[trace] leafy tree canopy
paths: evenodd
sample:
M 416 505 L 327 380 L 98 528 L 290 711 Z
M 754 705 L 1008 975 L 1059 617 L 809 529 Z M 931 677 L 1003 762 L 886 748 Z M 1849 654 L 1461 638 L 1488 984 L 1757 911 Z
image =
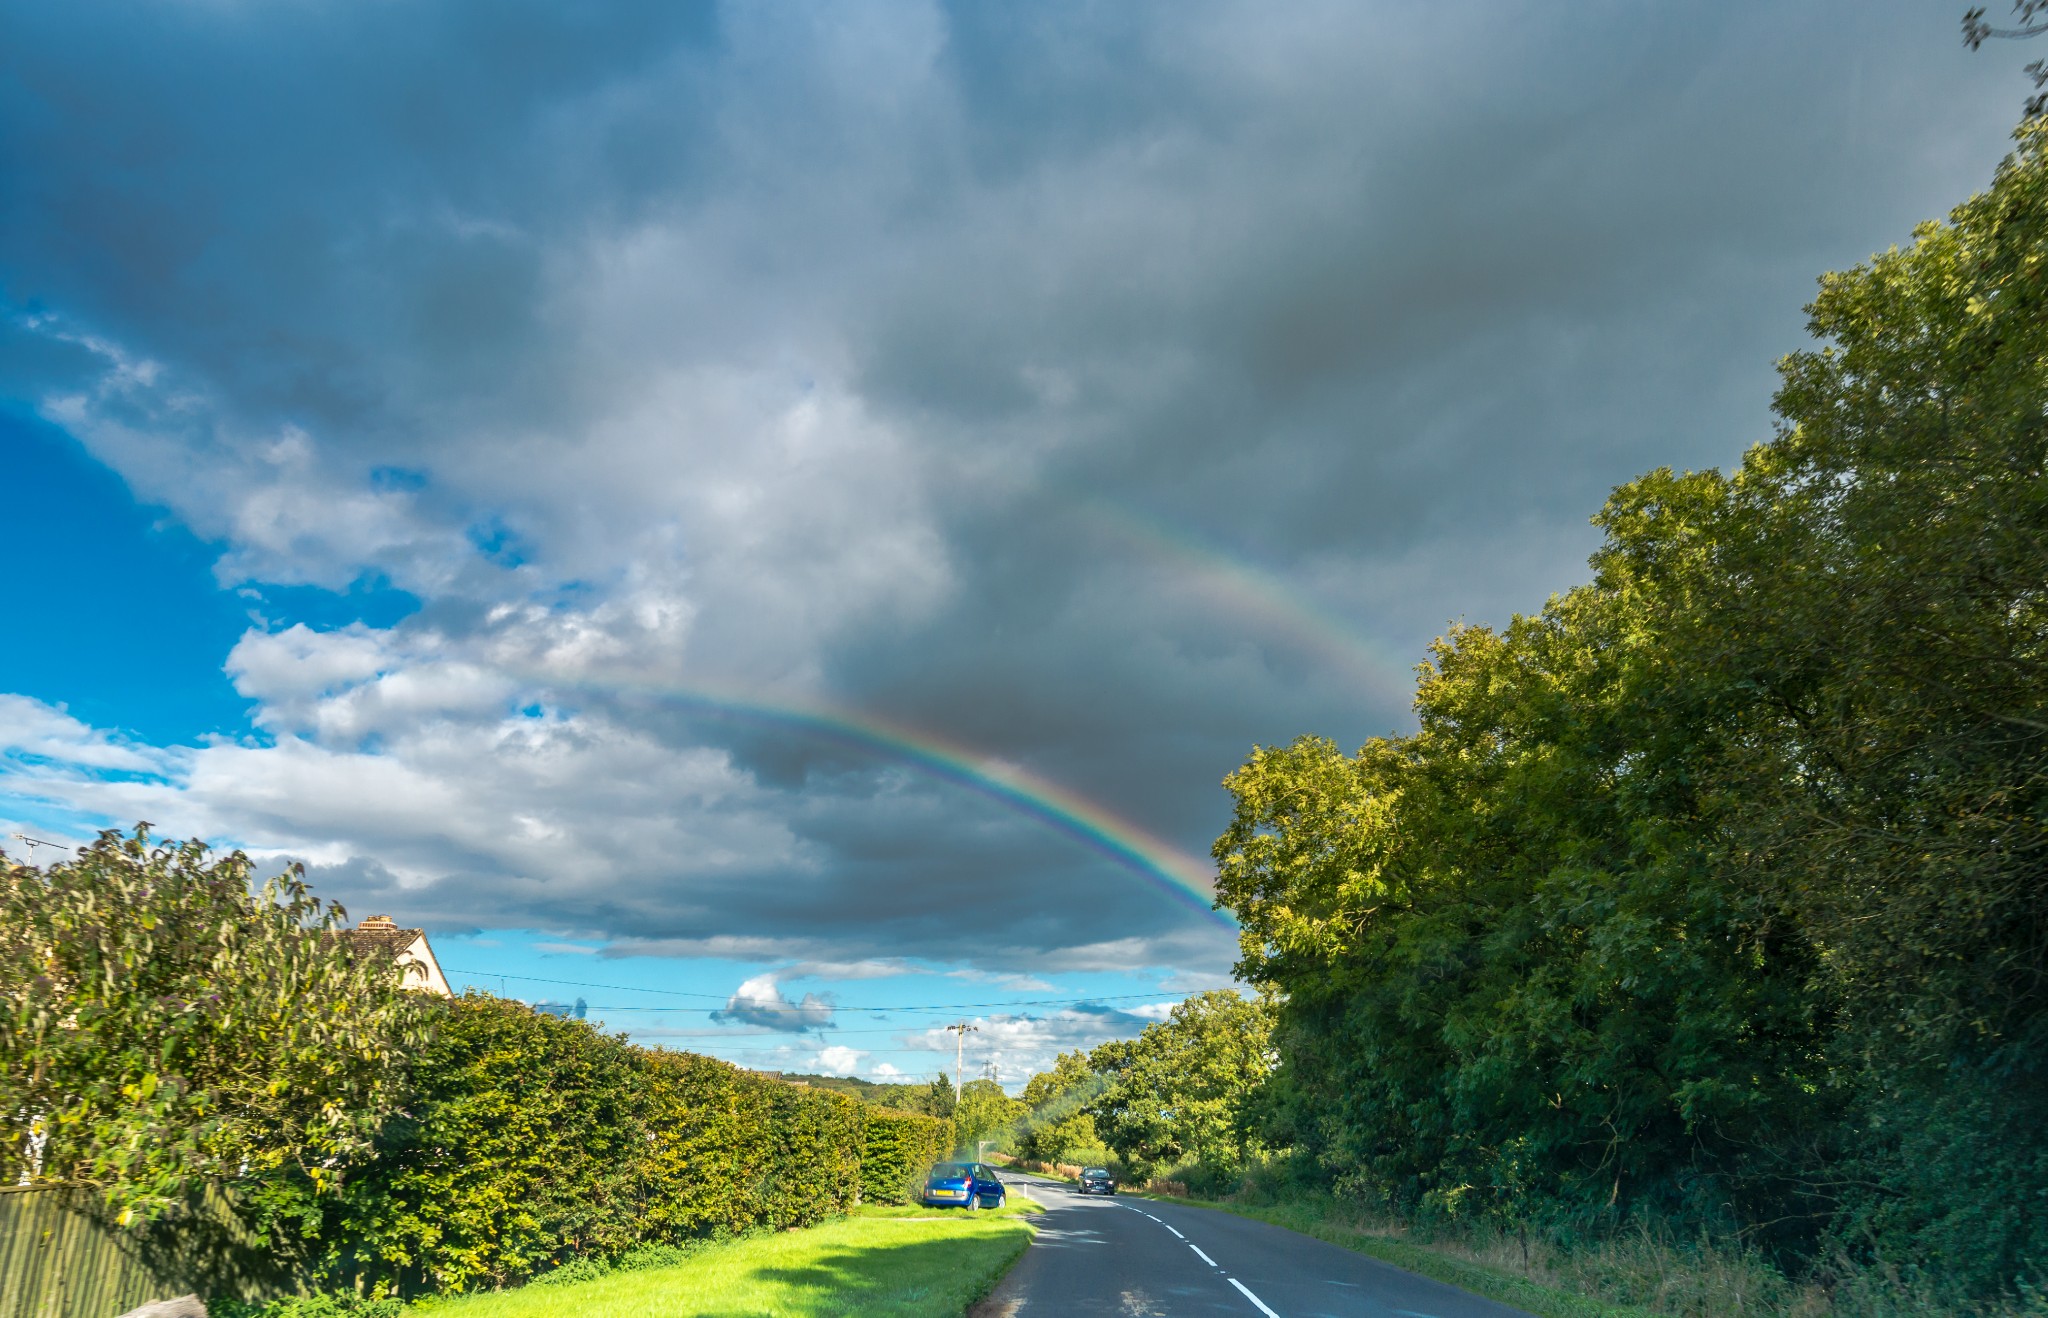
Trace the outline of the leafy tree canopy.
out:
M 1005 1142 L 1024 1111 L 1024 1106 L 1004 1093 L 999 1083 L 991 1079 L 977 1079 L 962 1086 L 957 1107 L 952 1114 L 960 1147 L 964 1151 L 974 1154 L 980 1141 Z
M 1982 1292 L 2013 1284 L 2048 1255 L 2048 1218 L 2025 1211 L 2048 1187 L 2048 593 L 2048 127 L 2034 122 L 1988 191 L 1861 268 L 1826 276 L 1809 311 L 1818 345 L 1782 361 L 1778 433 L 1731 473 L 1655 471 L 1617 490 L 1601 514 L 1595 580 L 1502 629 L 1460 628 L 1438 643 L 1420 676 L 1415 735 L 1378 739 L 1348 757 L 1322 738 L 1257 750 L 1229 781 L 1237 812 L 1216 847 L 1220 896 L 1244 924 L 1240 975 L 1285 993 L 1274 1037 L 1282 1066 L 1264 1108 L 1268 1138 L 1300 1146 L 1341 1186 L 1432 1211 L 1604 1216 L 1648 1212 L 1810 1250 L 1825 1236 Z M 1127 1076 L 1144 1065 L 1137 1048 L 1097 1063 Z
M 1018 1152 L 1024 1156 L 1052 1163 L 1093 1155 L 1103 1147 L 1090 1106 L 1101 1093 L 1107 1082 L 1090 1067 L 1087 1053 L 1077 1050 L 1059 1055 L 1052 1070 L 1034 1075 L 1026 1084 L 1022 1097 L 1027 1112 L 1018 1127 Z
M 124 1215 L 153 1216 L 184 1197 L 199 1180 L 294 1172 L 316 1187 L 331 1185 L 334 1168 L 360 1152 L 396 1098 L 406 1054 L 425 1037 L 420 1000 L 402 989 L 400 969 L 389 958 L 355 958 L 335 935 L 345 913 L 312 897 L 295 867 L 252 890 L 250 861 L 240 851 L 216 858 L 202 844 L 157 842 L 144 825 L 128 836 L 106 832 L 73 860 L 38 869 L 0 857 L 0 1122 L 0 1180 L 94 1182 Z
M 1107 1081 L 1090 1106 L 1095 1126 L 1106 1145 L 1132 1166 L 1143 1169 L 1193 1162 L 1224 1169 L 1238 1166 L 1253 1146 L 1244 1121 L 1245 1106 L 1271 1070 L 1271 1003 L 1224 990 L 1194 995 L 1176 1006 L 1167 1020 L 1147 1027 L 1136 1040 L 1106 1042 L 1089 1055 L 1090 1067 Z

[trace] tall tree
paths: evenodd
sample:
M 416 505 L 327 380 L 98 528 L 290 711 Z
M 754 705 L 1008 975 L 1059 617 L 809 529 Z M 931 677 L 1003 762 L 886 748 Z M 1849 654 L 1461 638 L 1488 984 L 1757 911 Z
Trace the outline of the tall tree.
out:
M 1135 1041 L 1111 1041 L 1090 1054 L 1090 1065 L 1109 1082 L 1090 1107 L 1105 1144 L 1137 1170 L 1158 1170 L 1188 1163 L 1216 1170 L 1237 1169 L 1254 1146 L 1244 1117 L 1246 1104 L 1271 1071 L 1271 1009 L 1268 1003 L 1222 989 L 1195 995 L 1176 1005 L 1168 1019 L 1146 1027 Z
M 1023 1105 L 1006 1094 L 996 1080 L 983 1078 L 967 1082 L 962 1088 L 957 1107 L 952 1114 L 961 1150 L 978 1157 L 980 1141 L 1007 1141 L 1024 1111 Z
M 1103 1147 L 1089 1107 L 1107 1082 L 1090 1067 L 1087 1054 L 1078 1050 L 1057 1056 L 1053 1070 L 1035 1074 L 1027 1083 L 1021 1097 L 1027 1111 L 1019 1126 L 1018 1152 L 1023 1156 L 1049 1162 L 1059 1162 L 1089 1154 Z
M 239 851 L 215 858 L 199 843 L 159 843 L 141 825 L 131 836 L 105 832 L 74 860 L 39 869 L 0 858 L 0 1123 L 0 1181 L 80 1181 L 98 1185 L 123 1215 L 153 1215 L 180 1199 L 200 1180 L 295 1171 L 316 1187 L 330 1183 L 336 1167 L 358 1154 L 398 1094 L 406 1053 L 425 1036 L 421 1002 L 401 989 L 401 970 L 387 959 L 354 957 L 336 936 L 344 912 L 311 896 L 296 867 L 251 890 L 251 862 Z
M 1256 752 L 1229 781 L 1238 810 L 1217 847 L 1221 896 L 1244 923 L 1242 976 L 1284 990 L 1273 1129 L 1318 1156 L 1339 1184 L 1439 1211 L 1651 1212 L 1814 1244 L 1817 1231 L 1983 1293 L 2014 1283 L 2047 1258 L 2048 1101 L 2048 416 L 2048 125 L 2031 122 L 1989 190 L 1863 267 L 1825 277 L 1809 313 L 1819 345 L 1781 363 L 1780 432 L 1731 474 L 1654 472 L 1617 490 L 1603 511 L 1595 580 L 1501 630 L 1461 629 L 1439 643 L 1417 689 L 1418 732 L 1345 755 L 1319 738 Z

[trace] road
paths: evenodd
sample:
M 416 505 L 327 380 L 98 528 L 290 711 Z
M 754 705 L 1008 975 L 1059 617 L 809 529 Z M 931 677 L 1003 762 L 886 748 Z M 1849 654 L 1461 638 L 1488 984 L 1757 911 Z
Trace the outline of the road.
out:
M 1036 1241 L 993 1294 L 973 1311 L 975 1318 L 1046 1318 L 1051 1315 L 1116 1315 L 1120 1318 L 1180 1318 L 1184 1315 L 1231 1315 L 1252 1318 L 1531 1318 L 1526 1313 L 1301 1234 L 1223 1212 L 1132 1197 L 1082 1197 L 1067 1183 L 1006 1171 L 1006 1185 L 1046 1206 Z

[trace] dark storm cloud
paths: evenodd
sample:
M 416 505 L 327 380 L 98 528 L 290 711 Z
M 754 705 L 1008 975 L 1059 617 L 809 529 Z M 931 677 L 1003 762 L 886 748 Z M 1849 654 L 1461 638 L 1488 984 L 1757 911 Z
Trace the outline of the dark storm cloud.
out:
M 913 958 L 1030 970 L 1095 969 L 1162 964 L 1216 975 L 1229 965 L 1231 941 L 1203 922 L 1190 922 L 1153 881 L 985 801 L 900 781 L 880 798 L 847 799 L 821 791 L 798 793 L 774 807 L 827 862 L 814 868 L 745 864 L 718 874 L 661 873 L 661 866 L 629 853 L 597 856 L 589 873 L 513 872 L 492 857 L 440 850 L 431 882 L 406 881 L 374 862 L 309 865 L 317 889 L 357 911 L 398 908 L 436 932 L 461 933 L 488 924 L 556 929 L 615 939 L 611 955 L 709 954 L 763 958 L 810 957 L 841 962 L 864 957 Z M 642 882 L 621 883 L 620 872 L 644 873 Z
M 17 309 L 0 381 L 227 550 L 228 582 L 391 580 L 423 608 L 384 634 L 325 642 L 238 680 L 317 791 L 271 793 L 269 762 L 211 747 L 179 790 L 212 827 L 327 860 L 328 882 L 451 928 L 482 919 L 604 934 L 626 950 L 949 958 L 975 927 L 978 956 L 1022 968 L 1227 962 L 1229 938 L 1071 839 L 905 762 L 786 722 L 708 717 L 720 694 L 868 715 L 1028 769 L 1200 856 L 1228 814 L 1217 782 L 1250 748 L 1314 730 L 1350 741 L 1406 726 L 1406 671 L 1449 618 L 1496 622 L 1583 578 L 1592 514 L 1609 486 L 1653 465 L 1725 463 L 1768 432 L 1772 360 L 1796 346 L 1813 275 L 1895 241 L 1987 179 L 2023 90 L 2007 59 L 1962 52 L 1946 8 L 1892 5 L 1494 8 L 1212 4 L 735 7 L 416 4 L 24 9 L 0 59 L 0 286 Z

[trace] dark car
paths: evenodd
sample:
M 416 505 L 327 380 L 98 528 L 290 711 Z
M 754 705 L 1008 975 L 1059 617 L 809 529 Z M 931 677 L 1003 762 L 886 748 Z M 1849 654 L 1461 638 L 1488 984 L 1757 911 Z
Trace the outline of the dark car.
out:
M 1078 1189 L 1081 1194 L 1100 1194 L 1113 1196 L 1115 1192 L 1115 1181 L 1107 1170 L 1100 1168 L 1087 1168 L 1082 1171 L 1079 1180 Z
M 972 1210 L 983 1207 L 1000 1208 L 1005 1200 L 1005 1187 L 993 1168 L 979 1163 L 941 1163 L 934 1166 L 927 1178 L 921 1201 L 927 1206 L 960 1206 Z

